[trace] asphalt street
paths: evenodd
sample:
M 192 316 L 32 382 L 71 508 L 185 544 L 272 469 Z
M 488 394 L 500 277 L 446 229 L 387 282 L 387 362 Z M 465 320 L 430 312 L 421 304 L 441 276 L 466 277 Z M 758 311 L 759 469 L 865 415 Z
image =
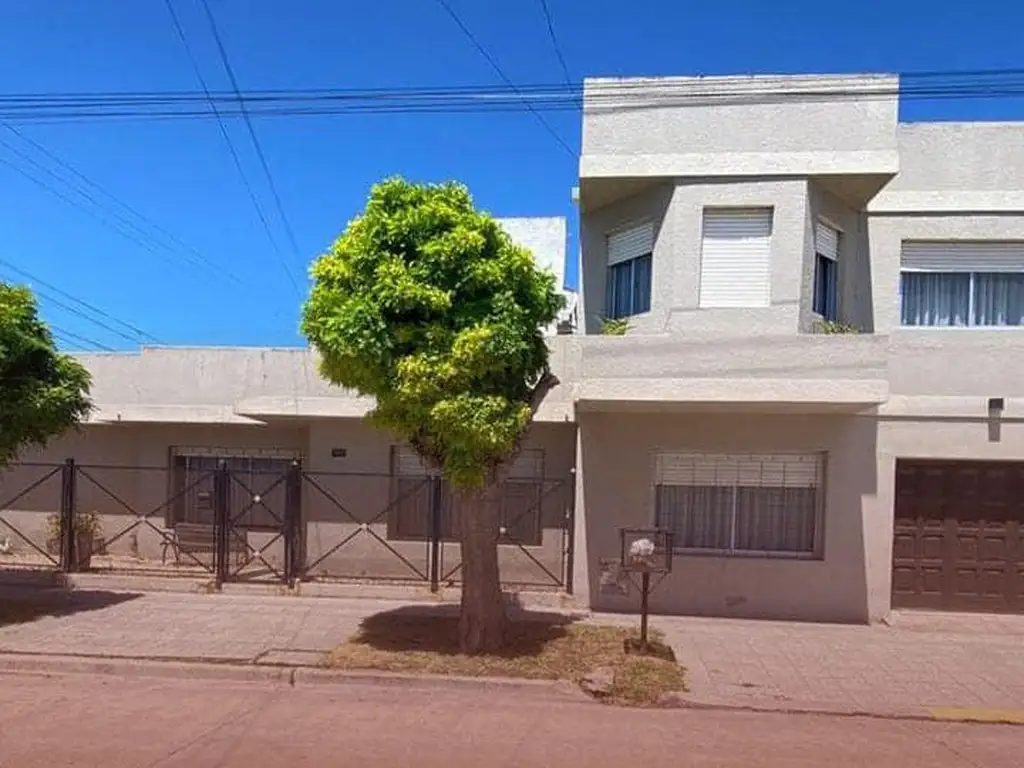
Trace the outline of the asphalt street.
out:
M 112 768 L 310 766 L 411 766 L 417 768 L 476 766 L 604 766 L 661 765 L 684 766 L 815 766 L 885 766 L 941 768 L 951 766 L 1020 767 L 1024 727 L 909 721 L 849 717 L 690 710 L 629 710 L 600 705 L 560 691 L 544 689 L 498 691 L 431 683 L 337 682 L 291 686 L 286 684 L 150 678 L 133 675 L 52 675 L 0 674 L 0 766 L 14 768 L 73 766 Z

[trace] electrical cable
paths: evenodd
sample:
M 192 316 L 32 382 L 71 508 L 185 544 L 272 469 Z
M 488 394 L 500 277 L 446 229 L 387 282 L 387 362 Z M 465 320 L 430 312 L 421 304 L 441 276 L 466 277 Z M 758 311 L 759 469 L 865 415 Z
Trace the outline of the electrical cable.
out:
M 251 140 L 260 162 L 285 232 L 296 258 L 301 261 L 302 257 L 293 230 L 285 213 L 284 208 L 261 144 L 257 136 L 241 95 L 241 91 L 229 59 L 214 17 L 207 0 L 201 0 L 222 62 L 238 100 L 239 107 Z M 302 292 L 287 261 L 282 258 L 281 264 L 297 296 L 302 299 Z
M 543 14 L 545 18 L 548 32 L 550 39 L 564 76 L 565 81 L 568 85 L 572 83 L 572 79 L 565 59 L 560 48 L 554 28 L 553 22 L 547 0 L 539 0 Z
M 114 328 L 91 318 L 80 310 L 70 306 L 51 296 L 46 296 L 47 300 L 133 343 L 144 343 L 147 338 L 157 344 L 165 344 L 160 339 L 134 325 L 116 317 L 90 303 L 63 290 L 0 257 L 0 265 L 30 281 L 37 284 L 54 293 L 63 297 L 100 316 L 129 329 L 138 338 L 133 338 Z M 33 289 L 38 294 L 38 289 Z
M 446 0 L 437 0 L 437 1 L 500 77 L 514 91 L 521 96 L 521 91 L 504 72 L 500 66 L 468 28 Z M 525 98 L 522 102 L 559 144 L 575 159 L 578 155 L 569 145 L 554 129 L 550 124 Z
M 218 108 L 213 98 L 176 13 L 171 0 L 164 0 L 176 32 L 192 65 L 193 71 L 202 89 L 206 101 L 218 124 L 220 132 L 227 146 L 237 172 L 244 186 L 273 251 L 286 273 L 290 276 L 286 261 L 273 234 L 266 216 L 244 169 L 240 158 L 225 124 L 222 113 Z M 204 110 L 203 115 L 208 117 L 209 111 Z

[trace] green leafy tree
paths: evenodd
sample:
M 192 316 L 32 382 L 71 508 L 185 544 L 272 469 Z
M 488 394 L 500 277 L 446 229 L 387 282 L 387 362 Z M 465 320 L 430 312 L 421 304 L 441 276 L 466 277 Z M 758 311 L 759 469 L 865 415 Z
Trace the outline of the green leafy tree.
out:
M 538 269 L 530 252 L 514 244 L 491 216 L 475 209 L 467 188 L 457 183 L 422 185 L 391 178 L 373 187 L 365 209 L 312 268 L 314 286 L 303 312 L 302 330 L 320 356 L 320 371 L 330 382 L 376 398 L 370 421 L 407 441 L 428 465 L 440 471 L 452 487 L 461 530 L 463 583 L 459 639 L 464 652 L 494 651 L 504 643 L 506 620 L 499 579 L 497 550 L 500 520 L 499 486 L 505 467 L 517 452 L 541 399 L 558 382 L 551 372 L 543 328 L 554 321 L 564 302 L 551 273 Z
M 87 370 L 73 358 L 58 352 L 49 329 L 39 318 L 34 297 L 29 289 L 0 282 L 0 468 L 8 465 L 23 449 L 33 446 L 42 446 L 75 426 L 92 408 L 89 398 L 90 376 Z

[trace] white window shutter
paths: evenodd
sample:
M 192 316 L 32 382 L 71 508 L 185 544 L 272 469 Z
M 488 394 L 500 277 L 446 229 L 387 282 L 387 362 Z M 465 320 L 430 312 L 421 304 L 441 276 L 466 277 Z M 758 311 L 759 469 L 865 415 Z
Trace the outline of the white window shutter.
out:
M 1024 272 L 1024 242 L 1016 241 L 903 241 L 901 252 L 901 267 L 905 270 L 956 272 Z
M 820 486 L 823 469 L 823 456 L 819 454 L 775 454 L 753 455 L 703 454 L 660 454 L 657 458 L 657 484 L 669 486 L 707 486 L 730 487 L 734 486 L 769 487 L 815 488 Z
M 839 246 L 839 232 L 833 227 L 823 222 L 818 222 L 816 226 L 815 237 L 815 249 L 817 253 L 830 259 L 836 261 L 838 260 Z
M 705 209 L 703 219 L 699 304 L 703 308 L 766 307 L 770 305 L 770 280 L 772 208 L 752 209 Z
M 654 240 L 654 226 L 652 222 L 645 223 L 620 230 L 608 235 L 607 242 L 608 262 L 609 266 L 652 253 Z

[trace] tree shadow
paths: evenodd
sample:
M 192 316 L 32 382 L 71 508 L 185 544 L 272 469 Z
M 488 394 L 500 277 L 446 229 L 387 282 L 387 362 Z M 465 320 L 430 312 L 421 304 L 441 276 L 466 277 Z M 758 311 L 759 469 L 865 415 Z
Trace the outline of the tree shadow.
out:
M 458 638 L 459 607 L 455 605 L 407 606 L 369 616 L 361 622 L 359 632 L 349 641 L 354 644 L 367 646 L 375 650 L 393 653 L 424 652 L 454 656 L 460 654 Z M 512 606 L 508 609 L 509 623 L 506 645 L 499 651 L 488 655 L 508 659 L 538 656 L 551 644 L 566 637 L 570 626 L 579 619 L 559 613 L 526 610 Z
M 142 597 L 141 593 L 114 592 L 99 590 L 27 589 L 23 587 L 6 587 L 0 582 L 0 628 L 14 624 L 27 623 L 49 616 L 57 617 L 92 611 L 101 610 Z

